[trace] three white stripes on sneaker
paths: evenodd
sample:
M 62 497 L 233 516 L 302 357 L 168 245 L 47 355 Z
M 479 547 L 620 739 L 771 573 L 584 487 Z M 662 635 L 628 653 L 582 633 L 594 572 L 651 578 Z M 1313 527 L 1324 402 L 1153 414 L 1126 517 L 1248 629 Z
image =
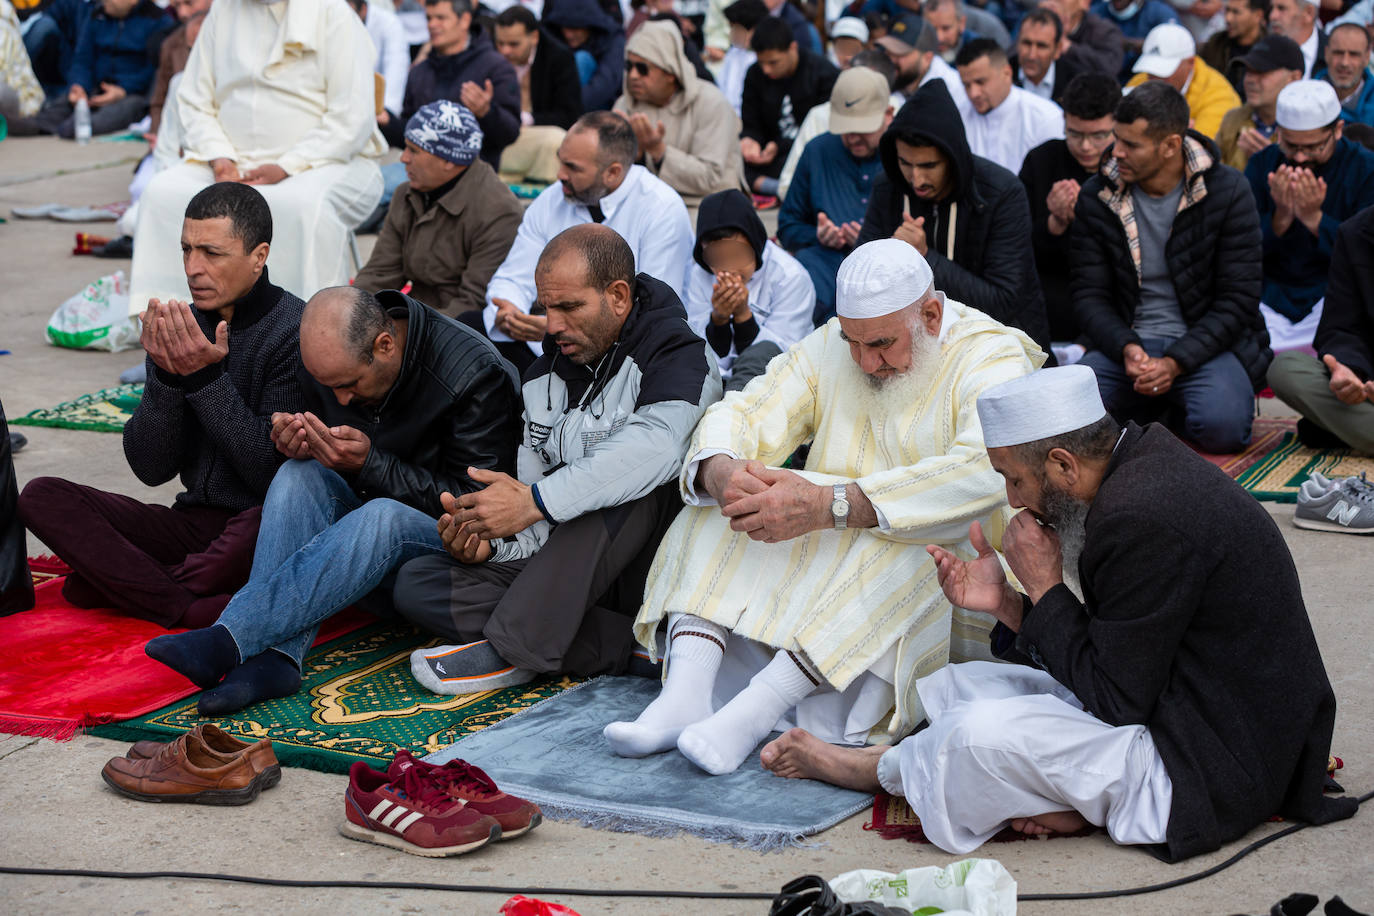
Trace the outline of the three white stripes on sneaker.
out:
M 424 815 L 418 811 L 411 811 L 407 814 L 408 809 L 383 798 L 369 813 L 369 818 L 402 834 L 412 824 Z

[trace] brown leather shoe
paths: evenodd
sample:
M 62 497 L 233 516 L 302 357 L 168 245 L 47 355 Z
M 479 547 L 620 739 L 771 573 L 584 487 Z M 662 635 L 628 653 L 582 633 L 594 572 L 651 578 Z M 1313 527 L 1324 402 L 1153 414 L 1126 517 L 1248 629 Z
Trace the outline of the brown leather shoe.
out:
M 102 778 L 114 790 L 129 797 L 146 801 L 231 805 L 246 804 L 256 799 L 262 790 L 280 782 L 280 768 L 267 738 L 248 746 L 246 750 L 229 758 L 208 748 L 198 736 L 189 733 L 166 745 L 153 757 L 140 759 L 113 757 L 102 770 Z
M 188 734 L 196 736 L 209 752 L 222 756 L 227 759 L 242 753 L 255 745 L 239 740 L 211 723 L 203 723 L 194 727 Z M 146 740 L 137 742 L 130 747 L 125 756 L 131 759 L 146 759 L 154 757 L 170 742 L 162 742 Z

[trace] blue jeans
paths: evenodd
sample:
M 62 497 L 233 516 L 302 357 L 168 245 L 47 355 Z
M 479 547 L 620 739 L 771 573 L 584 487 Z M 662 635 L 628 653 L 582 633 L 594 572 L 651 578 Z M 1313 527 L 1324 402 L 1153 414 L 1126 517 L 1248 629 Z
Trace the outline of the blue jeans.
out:
M 1157 396 L 1142 395 L 1133 390 L 1133 381 L 1126 373 L 1120 359 L 1095 350 L 1087 353 L 1080 362 L 1094 370 L 1105 407 L 1114 418 L 1122 423 L 1132 420 L 1142 424 L 1162 419 L 1171 407 L 1181 412 L 1181 434 L 1209 453 L 1228 454 L 1241 450 L 1250 443 L 1254 406 L 1254 390 L 1247 373 L 1235 355 L 1228 351 L 1213 358 L 1194 371 L 1179 376 L 1167 393 Z M 1142 339 L 1141 344 L 1150 357 L 1161 357 L 1173 340 Z
M 277 472 L 267 494 L 249 582 L 236 593 L 217 621 L 231 633 L 243 661 L 272 648 L 300 663 L 313 642 L 321 622 L 382 586 L 389 593 L 397 569 L 408 560 L 445 551 L 433 517 L 393 499 L 361 500 L 340 475 L 312 460 L 289 460 Z
M 40 13 L 32 17 L 23 33 L 23 41 L 35 75 L 49 100 L 64 94 L 69 87 L 64 78 L 67 61 L 63 60 L 63 39 L 60 28 L 51 17 Z

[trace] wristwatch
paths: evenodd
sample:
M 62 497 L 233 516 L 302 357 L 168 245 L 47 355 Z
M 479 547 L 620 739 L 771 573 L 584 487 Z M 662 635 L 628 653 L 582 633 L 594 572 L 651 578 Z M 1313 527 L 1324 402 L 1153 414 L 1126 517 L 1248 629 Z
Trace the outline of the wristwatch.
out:
M 835 530 L 844 530 L 847 526 L 847 521 L 850 508 L 850 504 L 847 498 L 847 484 L 833 484 L 833 499 L 831 509 Z

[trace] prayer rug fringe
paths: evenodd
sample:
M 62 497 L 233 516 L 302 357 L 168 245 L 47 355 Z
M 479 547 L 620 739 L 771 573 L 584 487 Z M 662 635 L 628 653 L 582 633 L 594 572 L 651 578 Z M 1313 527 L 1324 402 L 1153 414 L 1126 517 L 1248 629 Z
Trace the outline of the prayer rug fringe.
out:
M 53 719 L 45 720 L 38 717 L 0 715 L 0 733 L 11 735 L 18 735 L 43 738 L 55 741 L 69 741 L 83 732 L 86 728 L 100 723 L 94 722 L 85 722 L 69 719 Z

